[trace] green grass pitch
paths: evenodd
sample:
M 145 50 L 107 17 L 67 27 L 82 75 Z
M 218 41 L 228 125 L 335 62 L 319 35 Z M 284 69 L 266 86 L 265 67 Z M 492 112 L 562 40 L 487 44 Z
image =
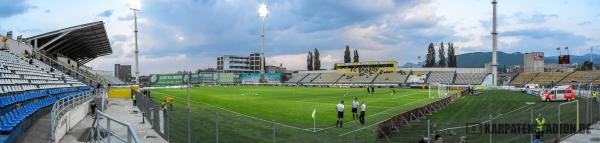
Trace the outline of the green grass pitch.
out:
M 395 88 L 396 94 L 391 94 L 390 88 L 377 88 L 375 95 L 367 95 L 366 89 L 358 88 L 324 88 L 292 87 L 222 86 L 220 87 L 202 87 L 190 89 L 192 112 L 191 117 L 192 142 L 259 142 L 310 142 L 417 142 L 419 138 L 426 135 L 427 127 L 426 121 L 430 119 L 434 131 L 463 126 L 467 123 L 475 123 L 487 121 L 491 113 L 494 118 L 493 123 L 531 123 L 530 117 L 531 111 L 537 112 L 543 111 L 548 124 L 557 122 L 557 108 L 562 102 L 542 102 L 536 97 L 518 92 L 504 91 L 483 91 L 480 95 L 462 97 L 447 107 L 417 121 L 413 121 L 410 126 L 401 127 L 385 139 L 376 139 L 376 129 L 379 122 L 406 111 L 431 103 L 440 98 L 429 98 L 428 89 L 405 89 Z M 185 96 L 186 89 L 152 89 L 152 95 L 155 101 L 159 101 L 170 95 L 175 98 L 174 111 L 168 111 L 169 134 L 167 138 L 172 142 L 187 142 L 187 120 Z M 467 136 L 473 142 L 486 142 L 490 139 L 488 134 L 467 134 L 463 128 L 434 132 L 443 135 L 446 142 L 457 142 L 462 135 Z M 358 97 L 359 101 L 365 101 L 367 105 L 367 112 L 366 125 L 362 126 L 353 121 L 350 112 L 350 103 L 354 97 Z M 529 142 L 530 134 L 498 134 L 492 136 L 494 142 Z M 344 128 L 335 128 L 336 114 L 335 106 L 340 100 L 344 100 L 346 107 Z M 563 107 L 561 117 L 562 123 L 574 123 L 576 112 L 574 103 Z M 580 121 L 583 121 L 585 107 L 583 103 L 586 99 L 578 98 L 580 102 Z M 311 116 L 312 110 L 316 108 L 316 129 L 313 129 L 313 120 Z M 550 141 L 556 134 L 548 134 L 545 141 Z M 431 90 L 433 96 L 437 95 L 436 90 Z
M 317 134 L 335 136 L 362 128 L 370 128 L 363 131 L 370 135 L 369 140 L 374 140 L 372 128 L 376 127 L 376 123 L 380 122 L 400 113 L 428 104 L 440 98 L 429 98 L 429 91 L 425 89 L 405 89 L 395 88 L 395 95 L 390 88 L 377 88 L 374 95 L 368 95 L 366 88 L 325 88 L 303 87 L 269 87 L 247 86 L 214 86 L 212 87 L 199 87 L 190 89 L 190 93 L 192 113 L 192 124 L 199 126 L 205 126 L 200 124 L 215 125 L 215 112 L 219 112 L 220 116 L 227 116 L 219 119 L 221 134 L 234 133 L 244 134 L 243 131 L 225 131 L 221 128 L 227 128 L 229 120 L 233 124 L 242 124 L 238 128 L 247 128 L 258 124 L 257 130 L 266 130 L 270 123 L 275 122 L 281 128 L 282 136 L 289 132 L 295 136 L 299 134 L 306 134 L 310 135 Z M 172 89 L 152 89 L 152 95 L 155 101 L 163 100 L 167 95 L 175 98 L 174 106 L 175 110 L 171 119 L 178 121 L 171 127 L 177 127 L 176 132 L 186 130 L 185 124 L 180 123 L 187 119 L 184 113 L 186 106 L 186 89 L 176 88 Z M 365 127 L 352 121 L 351 110 L 351 101 L 356 97 L 361 102 L 365 102 L 367 109 Z M 345 109 L 345 125 L 343 129 L 335 128 L 337 112 L 334 106 L 342 100 L 344 101 Z M 247 138 L 258 142 L 270 140 L 270 134 L 266 134 Z M 316 110 L 316 128 L 313 128 L 313 120 L 311 116 L 313 110 Z M 436 90 L 432 90 L 432 96 L 437 97 Z M 215 128 L 207 125 L 206 128 Z M 211 136 L 207 138 L 217 138 Z

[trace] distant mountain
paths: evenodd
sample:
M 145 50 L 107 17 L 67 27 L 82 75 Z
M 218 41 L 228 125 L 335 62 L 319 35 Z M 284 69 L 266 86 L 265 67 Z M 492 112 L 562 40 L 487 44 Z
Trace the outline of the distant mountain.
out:
M 570 56 L 571 60 L 571 63 L 576 63 L 581 64 L 586 61 L 589 61 L 590 59 L 590 54 L 585 54 L 587 55 L 576 56 L 578 55 L 572 55 Z M 545 57 L 545 63 L 558 63 L 558 57 L 556 56 L 552 56 L 548 57 Z M 596 54 L 594 54 L 593 57 L 594 64 L 599 64 L 600 62 L 600 55 Z
M 459 55 L 457 55 L 457 66 L 463 68 L 480 68 L 485 66 L 485 64 L 491 63 L 491 60 L 492 56 L 491 52 L 476 52 L 474 53 L 467 53 Z M 519 52 L 515 53 L 510 53 L 498 52 L 498 67 L 501 68 L 505 66 L 508 67 L 512 65 L 523 65 L 524 61 L 524 54 Z
M 475 52 L 473 53 L 468 53 L 457 55 L 457 61 L 458 67 L 465 68 L 480 68 L 486 66 L 484 65 L 491 62 L 491 52 Z M 514 65 L 523 65 L 524 61 L 524 53 L 516 52 L 518 53 L 510 53 L 498 52 L 498 68 L 501 69 L 505 66 L 508 67 Z M 571 55 L 571 63 L 582 63 L 585 61 L 590 59 L 590 53 L 589 54 L 579 56 L 575 55 Z M 545 63 L 558 63 L 558 56 L 551 56 L 549 57 L 545 57 Z M 596 64 L 600 63 L 600 55 L 594 53 L 593 57 Z M 418 65 L 410 62 L 405 64 L 400 67 L 415 67 Z M 421 62 L 422 66 L 425 62 Z

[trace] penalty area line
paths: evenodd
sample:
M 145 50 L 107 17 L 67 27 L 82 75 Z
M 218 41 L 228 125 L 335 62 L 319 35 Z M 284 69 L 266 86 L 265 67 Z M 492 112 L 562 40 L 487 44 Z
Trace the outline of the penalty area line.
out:
M 255 117 L 237 112 L 230 110 L 214 105 L 204 102 L 199 101 L 195 101 L 191 100 L 190 102 L 201 104 L 204 104 L 218 109 L 226 111 L 232 113 L 247 117 L 253 119 L 263 121 L 265 122 L 278 124 L 283 126 L 292 128 L 300 130 L 310 132 L 314 132 L 311 130 L 305 129 L 298 127 L 281 123 L 277 122 L 270 121 L 256 117 Z M 154 92 L 165 95 L 169 95 L 168 94 L 156 91 L 154 91 Z M 180 99 L 185 100 L 187 99 L 185 99 L 180 97 L 174 96 L 171 97 Z

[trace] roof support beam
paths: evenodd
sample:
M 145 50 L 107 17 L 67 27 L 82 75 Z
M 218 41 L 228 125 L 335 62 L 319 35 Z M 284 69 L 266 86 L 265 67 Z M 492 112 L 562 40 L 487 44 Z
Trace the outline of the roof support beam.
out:
M 60 39 L 66 35 L 72 32 L 70 31 L 66 31 L 68 32 L 63 33 L 60 35 L 54 38 L 50 41 L 46 43 L 37 49 L 43 49 L 47 46 L 53 43 L 57 40 Z

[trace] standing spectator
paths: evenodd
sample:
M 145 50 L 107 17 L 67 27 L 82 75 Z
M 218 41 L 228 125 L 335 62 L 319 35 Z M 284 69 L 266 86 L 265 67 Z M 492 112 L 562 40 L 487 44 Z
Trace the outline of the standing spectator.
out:
M 343 124 L 344 108 L 344 102 L 343 100 L 338 104 L 336 105 L 337 113 L 338 113 L 337 115 L 338 119 L 336 123 L 336 127 L 338 127 L 338 124 L 341 129 Z
M 138 92 L 134 92 L 132 95 L 133 106 L 136 106 L 136 100 L 137 94 L 140 94 Z
M 357 109 L 359 105 L 359 101 L 358 103 L 356 96 L 352 102 L 352 116 L 353 120 L 358 119 L 358 114 L 357 110 L 358 111 Z
M 371 86 L 371 94 L 374 94 L 375 92 L 375 87 L 373 86 Z
M 545 120 L 543 116 L 543 113 L 540 112 L 536 118 L 534 122 L 535 122 L 535 125 L 534 130 L 536 134 L 537 135 L 539 135 L 541 139 L 542 138 L 544 137 L 544 129 L 543 129 L 545 124 Z
M 93 99 L 90 103 L 91 116 L 94 117 L 95 117 L 95 113 L 97 105 L 96 105 L 94 100 Z
M 361 107 L 360 106 L 361 111 L 359 116 L 359 120 L 362 125 L 366 124 L 365 123 L 365 121 L 364 117 L 365 119 L 366 105 L 364 101 L 363 100 Z

